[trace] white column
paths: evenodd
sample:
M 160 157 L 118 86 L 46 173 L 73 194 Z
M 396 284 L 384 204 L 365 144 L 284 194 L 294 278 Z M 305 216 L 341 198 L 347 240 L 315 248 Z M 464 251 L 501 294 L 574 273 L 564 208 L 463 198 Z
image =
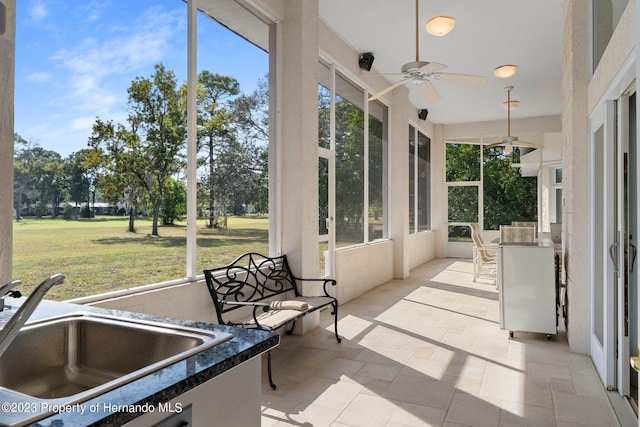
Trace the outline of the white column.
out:
M 197 47 L 197 9 L 196 0 L 188 0 L 188 65 L 187 88 L 187 218 L 186 255 L 186 276 L 193 279 L 197 274 L 196 255 L 197 201 L 197 177 L 196 173 L 197 165 L 197 71 L 196 65 Z
M 13 173 L 14 139 L 14 78 L 15 56 L 15 0 L 0 0 L 0 59 L 0 94 L 0 154 L 0 284 L 12 280 L 12 251 Z
M 571 352 L 588 353 L 590 279 L 587 268 L 590 264 L 589 256 L 588 191 L 589 174 L 588 159 L 589 145 L 587 99 L 590 70 L 588 8 L 584 7 L 584 2 L 579 0 L 568 0 L 563 2 L 564 13 L 563 58 L 563 107 L 562 122 L 563 136 L 562 149 L 563 181 L 563 248 L 568 259 L 566 265 L 569 306 L 569 322 L 568 339 Z
M 409 277 L 410 267 L 410 258 L 408 252 L 409 220 L 409 196 L 408 192 L 409 182 L 409 124 L 407 119 L 409 115 L 408 108 L 408 91 L 405 87 L 393 90 L 391 94 L 393 107 L 390 111 L 390 131 L 389 170 L 390 177 L 389 184 L 389 211 L 390 237 L 393 242 L 393 278 L 402 279 Z
M 280 229 L 276 230 L 280 243 L 280 252 L 288 256 L 293 270 L 303 277 L 317 277 L 318 241 L 318 116 L 317 112 L 318 58 L 318 0 L 289 1 L 284 4 L 285 18 L 281 24 L 279 50 L 278 89 L 280 93 L 278 106 L 280 127 L 279 132 L 277 184 L 271 187 L 270 198 L 277 197 L 280 208 L 278 213 Z

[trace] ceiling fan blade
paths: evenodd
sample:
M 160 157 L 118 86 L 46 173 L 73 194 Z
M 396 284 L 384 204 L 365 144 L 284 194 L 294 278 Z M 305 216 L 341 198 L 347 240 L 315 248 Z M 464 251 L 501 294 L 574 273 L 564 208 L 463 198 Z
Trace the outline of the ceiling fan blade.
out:
M 428 80 L 424 80 L 418 83 L 418 87 L 423 96 L 428 103 L 435 103 L 441 100 L 441 97 L 433 85 Z
M 399 73 L 363 73 L 362 76 L 365 77 L 380 77 L 395 76 L 399 77 L 402 76 L 406 76 L 406 74 L 401 72 L 397 72 Z
M 506 144 L 506 142 L 504 141 L 500 141 L 498 142 L 487 144 L 483 144 L 483 148 L 491 148 L 499 146 L 502 146 Z
M 399 86 L 405 84 L 410 81 L 405 79 L 391 85 L 386 88 L 385 89 L 370 97 L 369 97 L 368 101 L 372 101 L 375 100 Z
M 419 71 L 427 73 L 433 73 L 437 72 L 446 68 L 448 68 L 449 67 L 445 65 L 440 63 L 434 62 L 430 62 L 425 65 L 421 67 L 420 67 Z
M 479 85 L 486 84 L 487 78 L 483 76 L 465 74 L 447 73 L 434 73 L 433 77 L 436 79 L 446 81 Z
M 514 146 L 523 147 L 525 147 L 537 149 L 543 149 L 544 147 L 545 146 L 529 142 L 522 141 L 518 141 L 513 143 Z

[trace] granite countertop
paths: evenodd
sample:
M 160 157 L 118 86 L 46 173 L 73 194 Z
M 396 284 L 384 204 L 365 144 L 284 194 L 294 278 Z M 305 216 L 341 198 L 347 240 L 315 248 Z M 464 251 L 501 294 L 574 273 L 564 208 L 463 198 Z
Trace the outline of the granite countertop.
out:
M 143 320 L 204 329 L 216 332 L 227 332 L 232 334 L 233 338 L 220 344 L 95 397 L 73 406 L 67 411 L 49 415 L 29 425 L 41 427 L 84 426 L 119 426 L 144 414 L 144 412 L 129 411 L 131 405 L 144 408 L 144 404 L 154 406 L 166 402 L 248 360 L 261 354 L 278 345 L 280 336 L 270 332 L 175 319 L 137 313 L 119 311 L 44 300 L 28 321 L 40 320 L 71 313 L 86 312 L 121 317 L 128 319 Z M 0 425 L 10 425 L 20 421 L 10 418 L 3 409 L 0 413 Z M 4 325 L 16 310 L 11 309 L 0 312 L 0 325 Z M 7 305 L 11 307 L 15 305 L 16 300 L 7 297 Z M 28 418 L 30 414 L 23 414 Z

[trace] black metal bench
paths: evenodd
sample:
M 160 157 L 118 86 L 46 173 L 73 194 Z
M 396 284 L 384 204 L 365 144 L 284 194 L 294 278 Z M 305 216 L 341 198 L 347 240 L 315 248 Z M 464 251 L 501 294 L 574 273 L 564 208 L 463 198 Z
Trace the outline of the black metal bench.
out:
M 274 331 L 288 327 L 287 333 L 291 334 L 297 320 L 320 309 L 331 307 L 334 318 L 335 335 L 339 344 L 341 340 L 338 334 L 338 300 L 328 293 L 328 285 L 336 286 L 336 281 L 332 279 L 305 279 L 294 276 L 289 266 L 286 255 L 275 257 L 269 257 L 256 253 L 245 253 L 229 264 L 221 267 L 204 270 L 206 283 L 214 304 L 219 324 Z M 303 282 L 314 282 L 322 287 L 324 295 L 306 296 L 302 291 Z M 272 380 L 271 365 L 271 350 L 267 353 L 269 383 L 272 389 L 277 389 Z

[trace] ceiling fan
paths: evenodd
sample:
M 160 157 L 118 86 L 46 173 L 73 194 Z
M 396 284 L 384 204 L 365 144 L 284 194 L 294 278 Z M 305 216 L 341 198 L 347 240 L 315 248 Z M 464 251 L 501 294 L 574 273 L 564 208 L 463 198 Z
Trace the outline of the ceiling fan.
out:
M 506 102 L 507 110 L 507 136 L 501 138 L 498 142 L 486 144 L 485 143 L 484 148 L 490 148 L 498 146 L 504 146 L 505 152 L 510 154 L 513 150 L 513 147 L 525 147 L 537 149 L 543 149 L 544 146 L 530 142 L 520 141 L 517 136 L 512 136 L 510 132 L 511 132 L 510 120 L 510 112 L 512 105 L 510 94 L 513 89 L 513 86 L 506 86 L 505 88 L 507 92 L 507 104 Z
M 419 1 L 416 0 L 415 5 L 416 37 L 415 50 L 415 61 L 404 64 L 401 68 L 401 73 L 395 73 L 377 74 L 383 76 L 399 76 L 403 79 L 393 84 L 369 98 L 370 102 L 391 91 L 397 87 L 412 82 L 419 88 L 423 96 L 428 103 L 433 103 L 438 102 L 441 98 L 439 94 L 433 85 L 431 79 L 479 85 L 486 83 L 486 77 L 482 76 L 463 74 L 445 73 L 439 72 L 448 67 L 443 64 L 435 62 L 419 61 L 419 20 L 418 16 L 419 10 Z

